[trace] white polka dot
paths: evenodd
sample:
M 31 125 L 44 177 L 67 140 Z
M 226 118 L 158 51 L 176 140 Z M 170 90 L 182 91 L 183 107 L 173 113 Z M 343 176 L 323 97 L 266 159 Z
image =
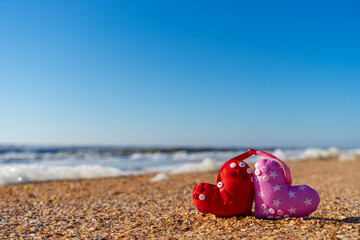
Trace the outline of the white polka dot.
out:
M 263 181 L 267 182 L 268 180 L 269 182 L 269 178 L 266 174 L 263 178 Z
M 254 173 L 256 174 L 254 175 L 260 175 L 261 171 L 260 173 L 260 170 L 256 169 Z
M 205 201 L 205 195 L 204 194 L 200 194 L 199 197 L 199 199 L 203 201 L 204 199 Z
M 244 162 L 240 162 L 239 165 L 241 167 L 245 167 L 245 163 Z
M 277 215 L 283 215 L 285 213 L 283 211 L 279 209 L 277 212 Z
M 252 172 L 251 168 L 247 168 L 247 173 L 249 174 L 253 173 Z
M 272 208 L 270 208 L 269 211 L 272 215 L 273 214 L 275 213 L 275 210 Z
M 269 207 L 267 205 L 263 203 L 261 206 L 261 208 L 265 210 L 266 209 Z
M 231 168 L 235 168 L 236 167 L 236 163 L 231 163 L 230 166 Z
M 260 169 L 264 172 L 268 171 L 267 170 L 267 167 L 264 166 Z
M 222 188 L 223 187 L 223 183 L 222 182 L 218 182 L 217 185 L 218 188 Z

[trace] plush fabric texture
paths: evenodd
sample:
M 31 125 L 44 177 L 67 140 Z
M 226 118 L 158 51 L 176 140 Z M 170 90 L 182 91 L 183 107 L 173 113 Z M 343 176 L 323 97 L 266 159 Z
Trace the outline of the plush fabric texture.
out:
M 225 217 L 243 215 L 250 215 L 254 196 L 254 188 L 251 168 L 242 160 L 252 154 L 250 153 L 246 153 L 230 160 L 223 165 L 219 172 L 216 185 L 207 183 L 201 183 L 195 186 L 193 190 L 193 200 L 198 210 L 203 213 L 210 213 L 218 216 Z
M 320 200 L 318 193 L 313 189 L 306 185 L 296 186 L 291 186 L 292 181 L 290 169 L 285 163 L 271 154 L 266 152 L 249 149 L 250 150 L 226 162 L 219 171 L 217 178 L 217 184 L 201 183 L 195 186 L 193 190 L 193 200 L 198 210 L 203 213 L 211 213 L 217 216 L 225 217 L 243 215 L 250 215 L 252 206 L 253 199 L 255 199 L 255 214 L 256 218 L 275 219 L 286 217 L 302 217 L 307 216 L 316 210 L 319 204 Z M 257 161 L 255 165 L 254 174 L 248 164 L 242 161 L 254 154 L 265 158 Z
M 287 165 L 281 161 L 277 161 L 276 159 L 261 159 L 256 162 L 253 175 L 255 191 L 255 214 L 256 218 L 274 219 L 285 217 L 303 217 L 307 216 L 316 210 L 319 204 L 320 200 L 318 193 L 313 189 L 306 185 L 295 186 L 291 186 L 291 180 L 290 171 Z M 286 172 L 288 174 L 287 179 L 285 176 Z

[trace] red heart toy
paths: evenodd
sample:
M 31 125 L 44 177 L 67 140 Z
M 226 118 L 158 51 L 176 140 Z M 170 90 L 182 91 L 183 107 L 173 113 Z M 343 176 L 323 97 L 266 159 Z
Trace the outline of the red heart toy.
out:
M 250 149 L 249 151 L 231 159 L 224 164 L 219 171 L 217 178 L 217 184 L 201 183 L 195 186 L 193 190 L 193 200 L 198 210 L 203 213 L 210 213 L 218 216 L 225 217 L 243 215 L 250 215 L 254 196 L 254 186 L 251 168 L 243 160 L 255 153 L 255 150 Z

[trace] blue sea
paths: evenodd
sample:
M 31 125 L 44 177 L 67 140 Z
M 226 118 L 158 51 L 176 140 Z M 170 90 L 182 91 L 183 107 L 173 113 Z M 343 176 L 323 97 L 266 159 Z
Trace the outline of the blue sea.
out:
M 6 184 L 75 179 L 87 179 L 113 177 L 160 172 L 172 174 L 191 172 L 200 172 L 215 171 L 225 162 L 229 159 L 242 153 L 248 150 L 245 148 L 218 148 L 210 147 L 206 148 L 176 147 L 172 148 L 168 147 L 125 147 L 103 146 L 36 146 L 14 145 L 0 145 L 0 184 Z M 341 149 L 333 147 L 329 148 L 283 148 L 257 148 L 257 150 L 268 151 L 284 161 L 302 161 L 310 159 L 319 159 L 334 158 L 345 161 L 356 160 L 360 154 L 360 148 L 348 149 Z M 252 157 L 247 160 L 248 163 L 257 161 L 257 157 Z

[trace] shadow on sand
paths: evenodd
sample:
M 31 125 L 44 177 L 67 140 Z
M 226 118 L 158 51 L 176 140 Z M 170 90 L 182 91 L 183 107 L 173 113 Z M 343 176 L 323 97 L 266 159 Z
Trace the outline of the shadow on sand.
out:
M 333 218 L 329 218 L 313 217 L 306 217 L 308 218 L 304 218 L 304 220 L 314 220 L 329 221 L 333 222 L 350 223 L 360 223 L 360 217 L 350 217 L 342 219 Z

